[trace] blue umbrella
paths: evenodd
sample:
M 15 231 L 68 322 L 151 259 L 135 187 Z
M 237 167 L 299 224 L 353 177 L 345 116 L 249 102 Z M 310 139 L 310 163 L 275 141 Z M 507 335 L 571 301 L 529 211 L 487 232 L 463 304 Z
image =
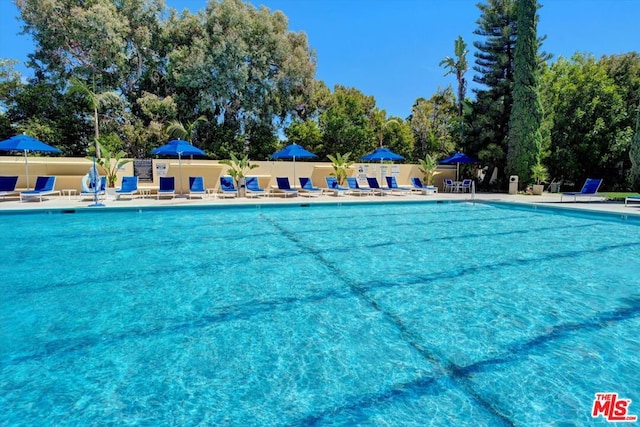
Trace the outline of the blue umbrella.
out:
M 180 193 L 183 194 L 182 187 L 181 160 L 182 155 L 198 155 L 205 156 L 206 154 L 204 151 L 194 146 L 187 141 L 178 139 L 169 141 L 167 144 L 157 148 L 152 151 L 152 154 L 159 155 L 177 155 L 179 159 L 179 169 L 180 189 Z
M 60 150 L 45 143 L 35 138 L 29 136 L 25 134 L 13 136 L 6 140 L 0 142 L 0 151 L 19 151 L 24 152 L 25 160 L 26 177 L 27 189 L 29 189 L 29 183 L 28 160 L 27 154 L 29 151 L 34 152 L 41 152 L 60 153 Z
M 380 147 L 373 152 L 361 157 L 361 160 L 368 161 L 387 161 L 404 160 L 404 157 L 391 151 L 388 148 Z
M 295 162 L 296 158 L 309 158 L 318 157 L 314 153 L 310 152 L 299 145 L 294 143 L 287 146 L 283 149 L 269 156 L 274 159 L 293 159 L 293 177 L 294 187 L 296 181 Z
M 370 161 L 380 161 L 380 163 L 387 161 L 404 160 L 404 157 L 400 155 L 395 153 L 387 148 L 383 147 L 379 147 L 373 152 L 361 157 L 361 160 L 372 162 Z M 383 180 L 382 173 L 382 166 L 380 172 L 381 174 L 380 179 Z
M 451 156 L 444 159 L 439 162 L 442 164 L 456 164 L 457 168 L 456 169 L 456 181 L 458 181 L 459 169 L 459 163 L 467 164 L 478 163 L 478 160 L 467 155 L 461 152 L 457 152 Z

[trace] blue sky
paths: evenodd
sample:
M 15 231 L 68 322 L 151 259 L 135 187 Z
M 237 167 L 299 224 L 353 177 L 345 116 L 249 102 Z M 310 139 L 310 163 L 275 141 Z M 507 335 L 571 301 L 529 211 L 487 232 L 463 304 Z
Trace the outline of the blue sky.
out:
M 473 67 L 473 42 L 479 11 L 476 5 L 480 0 L 254 0 L 252 4 L 282 11 L 289 19 L 290 30 L 306 32 L 311 48 L 316 50 L 318 59 L 317 78 L 323 80 L 331 89 L 336 84 L 357 88 L 365 94 L 374 96 L 378 107 L 386 110 L 389 115 L 407 117 L 416 98 L 432 96 L 439 87 L 456 86 L 453 76 L 444 76 L 445 70 L 438 65 L 445 56 L 453 56 L 453 44 L 458 35 L 462 36 L 470 47 L 469 62 Z M 577 52 L 591 53 L 597 57 L 640 50 L 638 19 L 640 15 L 640 0 L 539 0 L 543 6 L 540 10 L 539 34 L 548 36 L 542 49 L 554 55 L 553 61 L 560 56 L 569 57 Z M 12 58 L 23 62 L 33 47 L 31 38 L 19 34 L 21 23 L 16 19 L 17 9 L 11 0 L 0 0 L 0 58 Z M 194 12 L 203 8 L 207 0 L 165 0 L 168 6 L 180 10 L 186 8 Z M 471 85 L 474 72 L 470 69 L 466 76 Z

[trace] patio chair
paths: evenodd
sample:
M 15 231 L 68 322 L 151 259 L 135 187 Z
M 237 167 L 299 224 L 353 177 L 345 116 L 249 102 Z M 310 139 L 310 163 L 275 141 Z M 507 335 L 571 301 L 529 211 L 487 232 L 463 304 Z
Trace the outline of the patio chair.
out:
M 18 195 L 16 189 L 18 178 L 18 176 L 0 176 L 0 197 L 4 198 L 10 195 Z
M 132 197 L 138 193 L 138 176 L 123 176 L 122 178 L 121 187 L 115 191 L 116 195 L 116 200 L 120 199 L 124 195 Z
M 470 179 L 465 179 L 460 183 L 459 187 L 459 191 L 464 193 L 465 192 L 471 192 L 471 188 L 472 180 Z
M 277 184 L 277 188 L 276 193 L 283 194 L 285 198 L 289 196 L 297 196 L 299 192 L 295 189 L 291 188 L 288 177 L 277 177 L 276 180 Z
M 602 198 L 602 196 L 598 196 L 597 192 L 603 180 L 601 179 L 587 178 L 580 192 L 566 192 L 562 193 L 561 198 L 561 203 L 564 197 L 573 197 L 573 201 L 576 202 L 578 197 L 587 197 L 589 202 L 593 196 L 594 197 Z
M 219 194 L 223 197 L 238 197 L 238 191 L 235 185 L 234 178 L 231 176 L 220 176 L 220 183 Z
M 407 195 L 411 193 L 411 188 L 402 186 L 398 186 L 397 181 L 395 176 L 386 176 L 385 179 L 386 179 L 388 188 L 391 189 L 393 195 L 394 194 L 403 195 Z
M 424 195 L 432 195 L 438 192 L 438 188 L 434 186 L 428 185 L 424 185 L 419 177 L 412 177 L 411 179 L 412 187 L 413 185 L 412 191 L 417 192 Z
M 340 186 L 336 177 L 330 176 L 324 178 L 327 184 L 327 190 L 333 193 L 334 196 L 339 196 L 344 195 L 349 191 L 349 187 Z
M 369 195 L 373 194 L 372 189 L 367 187 L 361 187 L 358 182 L 356 177 L 347 177 L 347 182 L 349 190 L 348 194 L 361 196 L 364 195 Z
M 457 187 L 455 183 L 454 183 L 452 179 L 443 179 L 443 185 L 444 183 L 443 190 L 445 192 L 452 192 L 457 191 Z
M 33 190 L 29 190 L 20 192 L 20 201 L 29 200 L 35 200 L 42 201 L 43 196 L 55 194 L 60 195 L 60 191 L 54 190 L 55 186 L 56 176 L 38 176 Z
M 384 188 L 379 185 L 377 178 L 373 177 L 367 177 L 367 180 L 369 187 L 372 191 L 374 195 L 378 194 L 382 196 L 393 193 L 392 192 L 392 190 L 388 188 Z
M 203 176 L 189 176 L 189 187 L 188 198 L 190 199 L 194 197 L 198 197 L 203 198 L 206 196 L 206 192 L 204 180 Z
M 313 183 L 309 177 L 299 177 L 299 179 L 301 186 L 299 190 L 300 195 L 308 196 L 309 197 L 316 196 L 320 196 L 322 193 L 322 189 L 313 186 Z
M 245 192 L 247 197 L 253 197 L 268 196 L 268 192 L 264 189 L 259 186 L 259 182 L 258 177 L 254 176 L 246 177 L 245 186 Z
M 175 177 L 159 177 L 159 188 L 157 192 L 157 199 L 160 199 L 162 197 L 169 197 L 173 199 L 175 196 Z

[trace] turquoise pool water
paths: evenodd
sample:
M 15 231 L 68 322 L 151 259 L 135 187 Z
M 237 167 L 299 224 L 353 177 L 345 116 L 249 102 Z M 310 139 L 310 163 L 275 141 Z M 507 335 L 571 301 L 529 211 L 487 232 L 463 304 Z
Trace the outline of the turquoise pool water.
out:
M 595 392 L 614 392 L 633 401 L 628 412 L 640 415 L 640 221 L 608 219 L 603 216 L 570 216 L 539 210 L 517 210 L 498 205 L 459 203 L 171 210 L 13 215 L 1 216 L 0 303 L 0 425 L 231 425 L 254 426 L 305 425 L 489 426 L 512 425 L 606 425 L 604 419 L 590 417 Z

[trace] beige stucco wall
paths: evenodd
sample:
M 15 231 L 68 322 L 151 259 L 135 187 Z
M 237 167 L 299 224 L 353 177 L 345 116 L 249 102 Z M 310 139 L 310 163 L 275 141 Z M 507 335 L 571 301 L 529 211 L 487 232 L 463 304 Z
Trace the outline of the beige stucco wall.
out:
M 89 171 L 93 161 L 83 158 L 57 157 L 46 157 L 30 155 L 28 159 L 29 173 L 29 183 L 32 188 L 38 175 L 56 175 L 56 190 L 69 189 L 80 190 L 82 177 Z M 227 174 L 228 166 L 221 164 L 214 160 L 182 159 L 182 189 L 188 189 L 188 176 L 204 176 L 206 188 L 218 188 L 220 176 Z M 251 171 L 250 175 L 258 176 L 262 188 L 276 185 L 276 177 L 288 176 L 293 186 L 294 165 L 292 161 L 251 161 L 259 166 Z M 298 177 L 309 176 L 316 187 L 326 187 L 325 178 L 333 171 L 329 162 L 295 161 L 296 186 Z M 26 189 L 25 166 L 24 156 L 0 156 L 0 175 L 18 175 L 18 189 Z M 176 187 L 179 192 L 180 187 L 179 159 L 153 159 L 153 182 L 140 182 L 139 187 L 158 188 L 159 177 L 156 171 L 159 164 L 166 166 L 166 176 L 176 176 Z M 396 178 L 399 185 L 409 185 L 411 176 L 421 176 L 417 165 L 407 164 L 388 165 L 387 166 L 387 175 L 397 171 Z M 369 176 L 375 176 L 380 180 L 380 164 L 355 163 L 352 168 L 351 176 L 357 176 L 360 169 Z M 439 166 L 435 178 L 435 183 L 442 191 L 442 179 L 447 178 L 455 178 L 455 166 Z M 117 188 L 123 175 L 133 175 L 133 163 L 129 163 L 119 173 Z M 382 181 L 381 186 L 387 186 Z

